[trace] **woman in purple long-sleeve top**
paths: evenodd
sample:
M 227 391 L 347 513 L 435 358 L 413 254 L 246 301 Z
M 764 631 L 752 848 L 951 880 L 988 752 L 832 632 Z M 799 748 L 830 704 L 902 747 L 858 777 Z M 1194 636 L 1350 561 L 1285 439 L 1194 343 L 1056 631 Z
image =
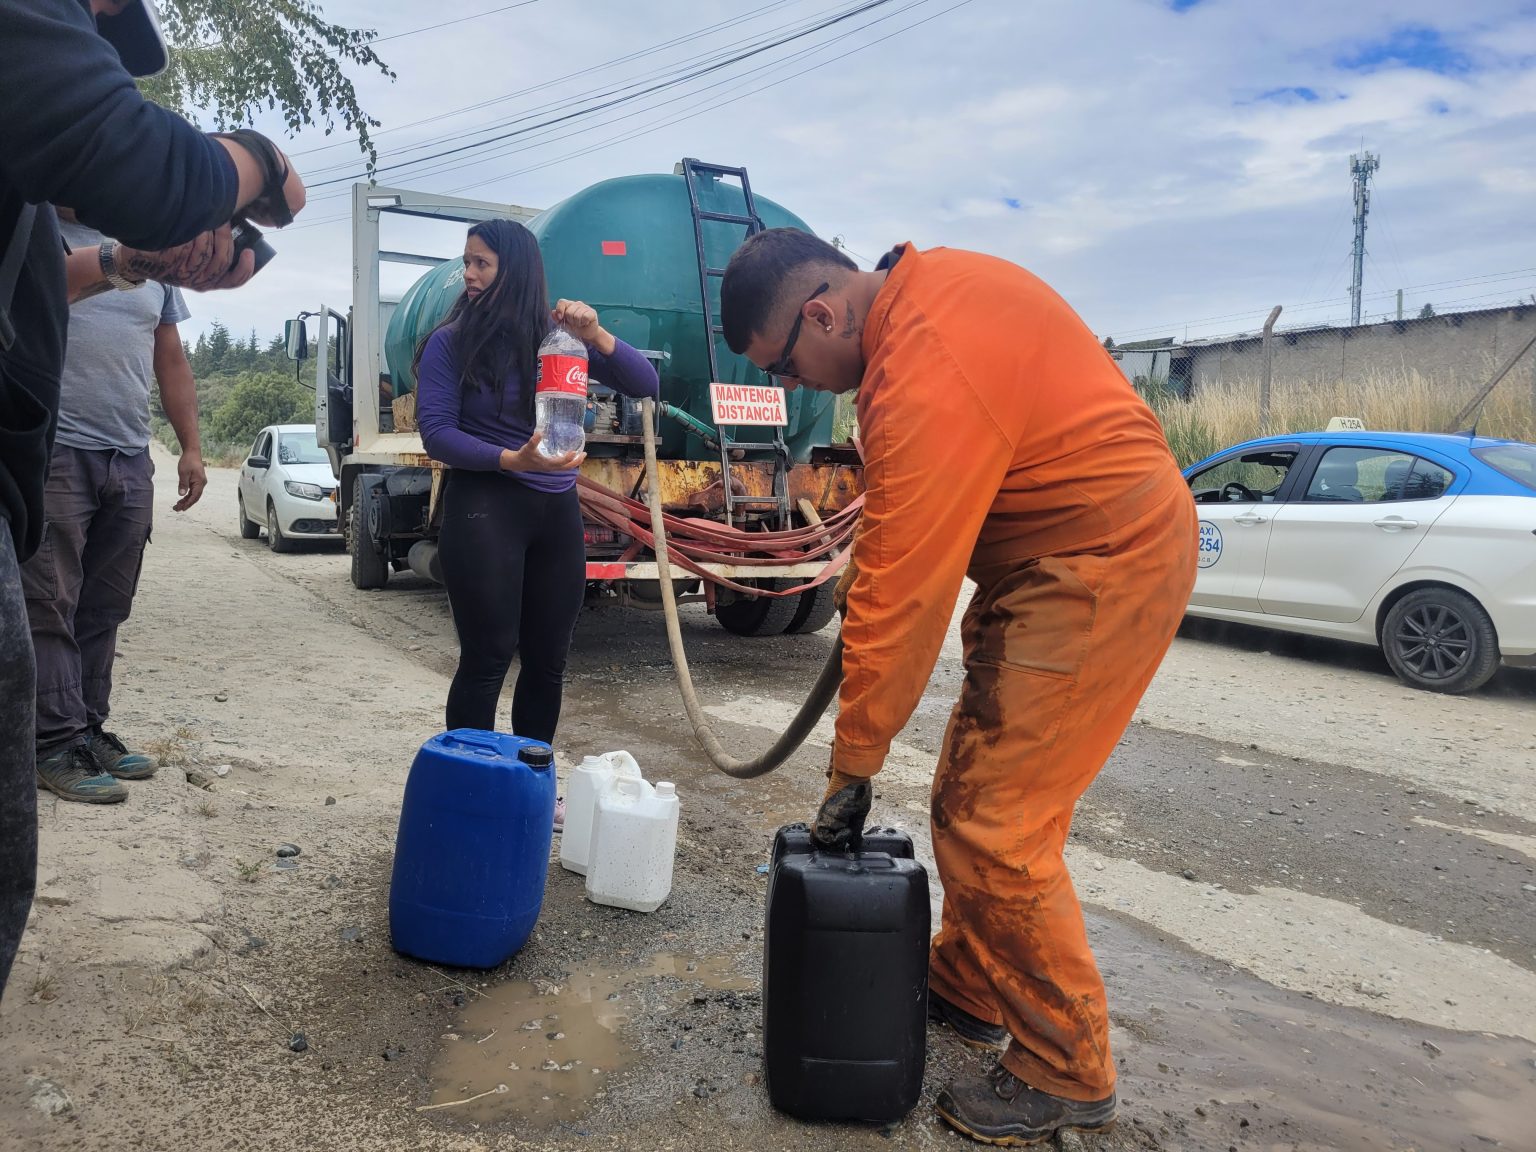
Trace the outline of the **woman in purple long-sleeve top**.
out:
M 427 454 L 449 466 L 440 539 L 440 560 L 462 654 L 447 700 L 447 728 L 494 729 L 496 705 L 514 653 L 521 658 L 511 716 L 514 735 L 552 742 L 560 714 L 565 662 L 585 590 L 585 538 L 575 484 L 583 453 L 547 458 L 537 451 L 535 404 L 539 345 L 554 323 L 561 323 L 588 346 L 591 375 L 624 395 L 655 398 L 659 392 L 658 375 L 643 355 L 602 328 L 595 310 L 580 301 L 561 300 L 550 310 L 541 254 L 532 233 L 516 222 L 493 219 L 470 228 L 464 251 L 464 290 L 445 320 L 422 345 L 417 358 L 417 417 Z

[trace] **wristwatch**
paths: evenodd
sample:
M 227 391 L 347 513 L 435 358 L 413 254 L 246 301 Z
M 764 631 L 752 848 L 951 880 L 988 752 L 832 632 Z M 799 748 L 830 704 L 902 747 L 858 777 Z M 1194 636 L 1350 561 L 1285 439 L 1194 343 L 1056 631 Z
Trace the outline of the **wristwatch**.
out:
M 117 243 L 109 239 L 102 239 L 99 248 L 99 265 L 104 278 L 118 290 L 123 291 L 133 290 L 143 285 L 144 280 L 133 280 L 119 272 L 116 261 Z

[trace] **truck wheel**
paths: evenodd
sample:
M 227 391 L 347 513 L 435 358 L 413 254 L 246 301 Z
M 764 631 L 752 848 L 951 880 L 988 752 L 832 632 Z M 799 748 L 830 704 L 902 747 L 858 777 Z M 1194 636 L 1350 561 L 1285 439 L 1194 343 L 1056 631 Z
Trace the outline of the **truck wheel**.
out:
M 790 634 L 806 634 L 820 632 L 837 614 L 834 596 L 836 581 L 831 580 L 803 593 L 797 599 L 797 611 L 785 631 Z
M 781 634 L 789 627 L 799 607 L 799 597 L 768 598 L 762 597 L 751 599 L 743 597 L 727 604 L 717 605 L 716 616 L 725 628 L 735 634 L 745 636 Z M 777 590 L 784 583 L 777 579 L 769 578 L 750 582 L 767 590 Z
M 380 589 L 386 586 L 389 576 L 389 563 L 379 552 L 369 532 L 367 518 L 364 514 L 364 491 L 363 480 L 360 475 L 354 482 L 353 496 L 348 512 L 347 536 L 351 558 L 350 570 L 352 583 L 360 590 Z
M 1430 587 L 1411 592 L 1394 605 L 1384 621 L 1380 644 L 1390 668 L 1406 684 L 1421 689 L 1452 694 L 1471 692 L 1481 687 L 1494 675 L 1500 660 L 1497 635 L 1490 617 L 1478 602 L 1466 594 L 1452 588 Z

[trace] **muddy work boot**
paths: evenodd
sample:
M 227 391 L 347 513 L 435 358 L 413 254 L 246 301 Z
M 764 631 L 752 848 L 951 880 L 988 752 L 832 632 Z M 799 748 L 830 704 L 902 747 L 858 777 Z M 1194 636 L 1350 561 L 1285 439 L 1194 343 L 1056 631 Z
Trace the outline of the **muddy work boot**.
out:
M 929 989 L 927 1016 L 930 1021 L 946 1025 L 966 1044 L 980 1048 L 1001 1048 L 1008 1042 L 1009 1034 L 1004 1026 L 991 1024 L 969 1013 Z
M 96 728 L 88 737 L 86 747 L 102 770 L 121 780 L 142 780 L 153 776 L 159 766 L 155 759 L 145 754 L 131 751 L 115 734 Z
M 100 766 L 84 745 L 75 745 L 38 760 L 36 768 L 38 781 L 41 786 L 69 801 L 100 804 L 120 802 L 127 798 L 128 790 Z
M 1097 1133 L 1113 1125 L 1116 1115 L 1116 1098 L 1113 1093 L 1103 1101 L 1083 1102 L 1058 1097 L 1031 1088 L 1000 1063 L 984 1074 L 958 1079 L 939 1093 L 935 1107 L 942 1119 L 955 1129 L 983 1143 L 1004 1146 L 1024 1146 L 1042 1143 L 1064 1128 Z

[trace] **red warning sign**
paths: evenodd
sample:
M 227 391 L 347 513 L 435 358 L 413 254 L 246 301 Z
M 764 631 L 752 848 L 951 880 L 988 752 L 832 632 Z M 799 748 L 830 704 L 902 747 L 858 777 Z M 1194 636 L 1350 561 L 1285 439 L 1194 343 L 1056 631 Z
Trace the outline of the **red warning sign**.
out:
M 728 425 L 784 426 L 788 424 L 785 404 L 785 391 L 780 387 L 711 383 L 710 387 L 714 422 L 717 426 Z
M 601 251 L 604 256 L 623 256 L 627 255 L 627 242 L 622 240 L 605 240 L 601 242 Z

